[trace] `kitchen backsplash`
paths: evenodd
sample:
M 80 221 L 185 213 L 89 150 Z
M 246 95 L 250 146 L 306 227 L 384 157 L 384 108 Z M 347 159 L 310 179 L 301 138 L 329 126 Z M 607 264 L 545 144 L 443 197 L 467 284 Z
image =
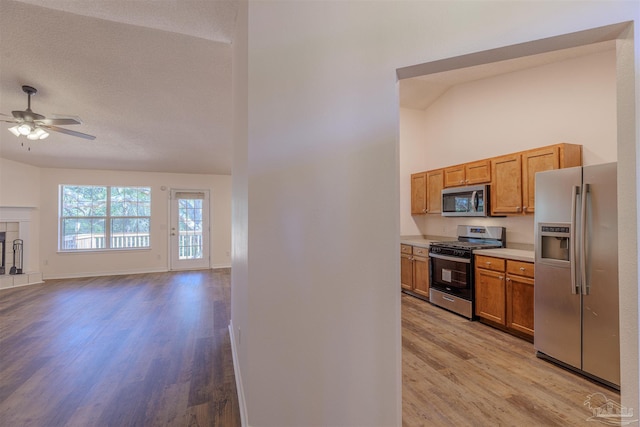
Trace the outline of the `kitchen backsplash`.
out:
M 476 218 L 470 217 L 459 218 L 445 217 L 434 214 L 432 215 L 422 215 L 412 216 L 420 233 L 424 236 L 447 236 L 455 238 L 457 226 L 463 225 L 501 226 L 506 228 L 507 234 L 507 247 L 515 249 L 533 249 L 534 237 L 534 215 L 507 217 L 480 217 Z

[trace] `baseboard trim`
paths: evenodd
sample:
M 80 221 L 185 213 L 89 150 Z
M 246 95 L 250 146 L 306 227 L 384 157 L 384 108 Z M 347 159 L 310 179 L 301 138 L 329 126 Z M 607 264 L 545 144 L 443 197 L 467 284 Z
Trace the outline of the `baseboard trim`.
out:
M 231 264 L 226 263 L 224 264 L 213 264 L 211 267 L 211 269 L 230 268 L 231 268 Z
M 91 272 L 84 272 L 68 274 L 59 274 L 47 275 L 43 278 L 44 280 L 65 279 L 85 278 L 90 277 L 116 276 L 121 275 L 154 273 L 169 272 L 165 267 L 161 269 L 148 269 L 121 271 L 113 271 Z
M 234 375 L 235 379 L 238 398 L 239 407 L 241 422 L 241 427 L 247 427 L 247 412 L 245 399 L 240 370 L 240 364 L 239 364 L 235 338 L 234 335 L 234 329 L 231 321 L 228 327 L 231 343 L 232 358 L 233 362 L 234 370 Z

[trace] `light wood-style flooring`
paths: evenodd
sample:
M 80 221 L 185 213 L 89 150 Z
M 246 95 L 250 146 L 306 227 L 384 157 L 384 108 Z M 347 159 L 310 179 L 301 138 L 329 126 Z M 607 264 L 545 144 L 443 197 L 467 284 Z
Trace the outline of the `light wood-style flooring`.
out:
M 240 420 L 228 331 L 230 298 L 230 269 L 222 269 L 48 281 L 44 284 L 0 291 L 0 426 L 100 426 L 189 426 L 240 426 Z M 615 401 L 620 401 L 617 393 L 534 357 L 532 344 L 477 322 L 472 322 L 415 298 L 402 294 L 403 374 L 403 426 L 579 426 L 600 424 L 586 421 L 592 413 L 583 404 L 590 394 L 600 392 Z
M 230 270 L 221 269 L 62 280 L 47 280 L 45 284 L 0 291 L 0 426 L 79 426 L 118 426 L 238 426 L 240 422 L 229 337 Z
M 471 321 L 413 297 L 402 294 L 403 399 L 403 426 L 572 426 L 601 425 L 598 421 L 586 421 L 594 414 L 584 403 L 591 394 L 600 392 L 607 398 L 619 403 L 619 393 L 537 358 L 532 344 L 476 321 Z

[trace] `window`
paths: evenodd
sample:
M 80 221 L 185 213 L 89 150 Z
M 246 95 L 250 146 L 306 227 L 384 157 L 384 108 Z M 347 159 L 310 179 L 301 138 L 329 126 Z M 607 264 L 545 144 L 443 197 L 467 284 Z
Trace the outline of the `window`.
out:
M 59 231 L 60 239 L 59 246 L 61 251 L 74 251 L 106 249 L 150 248 L 151 187 L 121 187 L 60 185 L 60 218 Z

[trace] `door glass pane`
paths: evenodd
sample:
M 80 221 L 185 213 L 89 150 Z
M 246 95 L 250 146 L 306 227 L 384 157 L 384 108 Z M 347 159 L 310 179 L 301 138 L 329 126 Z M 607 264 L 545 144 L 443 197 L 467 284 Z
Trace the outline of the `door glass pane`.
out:
M 202 226 L 203 224 L 203 200 L 198 198 L 182 198 L 178 200 L 179 253 L 179 260 L 196 259 L 203 259 L 203 254 Z

